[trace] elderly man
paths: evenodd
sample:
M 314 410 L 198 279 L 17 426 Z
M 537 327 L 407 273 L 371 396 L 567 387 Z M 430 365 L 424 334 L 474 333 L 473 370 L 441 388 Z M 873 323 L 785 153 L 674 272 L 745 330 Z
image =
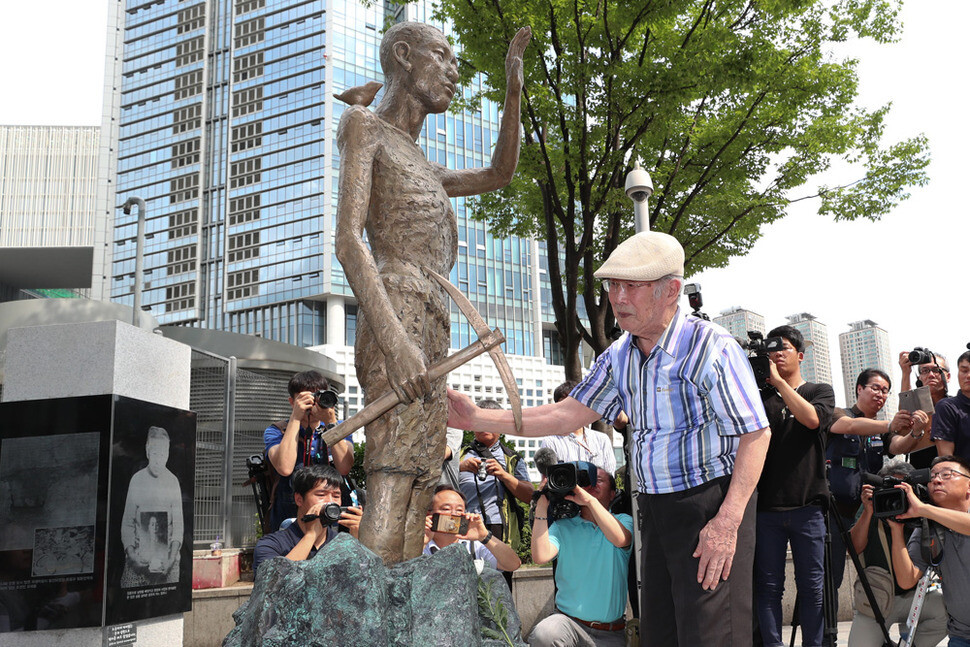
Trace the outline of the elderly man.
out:
M 754 490 L 761 473 L 770 435 L 764 410 L 747 357 L 727 330 L 700 318 L 688 317 L 678 306 L 684 268 L 684 250 L 672 236 L 656 232 L 641 232 L 621 244 L 595 274 L 607 289 L 614 314 L 625 334 L 597 359 L 589 374 L 566 400 L 523 411 L 524 435 L 533 437 L 568 433 L 601 417 L 612 423 L 622 409 L 629 418 L 633 436 L 635 472 L 639 480 L 643 579 L 650 584 L 641 590 L 641 646 L 749 646 L 752 621 L 752 560 L 754 552 Z M 451 426 L 501 432 L 514 430 L 511 413 L 477 409 L 468 397 L 449 390 Z
M 365 458 L 369 503 L 360 530 L 360 540 L 390 564 L 418 556 L 423 548 L 425 518 L 445 455 L 447 409 L 444 377 L 430 383 L 427 367 L 447 356 L 450 337 L 450 315 L 446 295 L 427 270 L 448 276 L 457 255 L 458 231 L 450 199 L 498 189 L 510 182 L 518 161 L 523 52 L 532 35 L 528 27 L 516 33 L 506 58 L 507 94 L 497 141 L 489 167 L 457 170 L 429 162 L 416 142 L 428 115 L 447 111 L 459 79 L 456 57 L 443 33 L 428 25 L 404 21 L 389 28 L 381 41 L 380 59 L 386 82 L 383 98 L 373 113 L 365 108 L 373 93 L 345 110 L 338 125 L 337 142 L 341 155 L 335 251 L 360 307 L 354 359 L 357 377 L 369 401 L 393 389 L 403 403 L 366 426 L 367 444 Z M 344 93 L 344 97 L 362 97 L 364 91 Z

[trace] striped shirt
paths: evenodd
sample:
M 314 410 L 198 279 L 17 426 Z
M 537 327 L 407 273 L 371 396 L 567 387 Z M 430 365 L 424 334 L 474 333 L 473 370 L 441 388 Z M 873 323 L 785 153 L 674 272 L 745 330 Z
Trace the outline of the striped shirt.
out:
M 649 354 L 645 356 L 636 345 L 634 336 L 627 332 L 599 357 L 585 379 L 572 391 L 571 396 L 612 423 L 621 409 L 629 416 L 633 440 L 633 462 L 642 493 L 659 494 L 683 491 L 732 473 L 740 435 L 769 427 L 749 361 L 740 347 L 727 331 L 715 324 L 695 317 L 685 317 L 679 309 Z

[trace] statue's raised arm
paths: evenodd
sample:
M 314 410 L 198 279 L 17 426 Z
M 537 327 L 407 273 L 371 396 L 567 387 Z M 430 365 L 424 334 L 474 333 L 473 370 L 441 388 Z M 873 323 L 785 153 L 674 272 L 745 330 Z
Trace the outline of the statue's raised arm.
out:
M 507 82 L 506 95 L 499 131 L 490 165 L 486 167 L 460 170 L 446 169 L 441 174 L 442 184 L 450 197 L 476 195 L 499 189 L 509 184 L 514 174 L 518 162 L 520 146 L 520 109 L 523 84 L 523 53 L 531 38 L 531 27 L 523 27 L 516 34 L 511 41 L 506 59 L 506 78 Z

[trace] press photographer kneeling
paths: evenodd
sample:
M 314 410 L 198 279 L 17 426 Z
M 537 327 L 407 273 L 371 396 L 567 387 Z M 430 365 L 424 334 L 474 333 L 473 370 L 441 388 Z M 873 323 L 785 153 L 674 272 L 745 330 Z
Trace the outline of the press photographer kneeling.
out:
M 866 575 L 877 596 L 881 612 L 887 627 L 898 622 L 900 635 L 908 633 L 905 625 L 914 597 L 914 587 L 904 588 L 893 580 L 890 547 L 894 542 L 887 517 L 903 511 L 906 506 L 900 506 L 899 494 L 908 503 L 905 493 L 895 488 L 896 484 L 909 480 L 915 474 L 911 464 L 898 460 L 891 460 L 878 472 L 878 485 L 868 483 L 862 486 L 862 513 L 850 531 L 852 544 L 865 566 Z M 946 634 L 946 612 L 940 590 L 929 591 L 924 601 L 913 643 L 917 647 L 932 647 L 940 643 Z M 884 636 L 866 596 L 857 584 L 855 595 L 856 608 L 848 640 L 849 647 L 880 647 L 884 642 Z M 875 493 L 878 505 L 874 506 L 873 494 Z M 909 536 L 910 530 L 906 529 L 903 534 Z
M 970 463 L 961 457 L 939 456 L 932 463 L 928 488 L 931 504 L 924 503 L 914 493 L 909 482 L 895 486 L 907 492 L 908 510 L 896 515 L 896 519 L 924 518 L 930 521 L 928 525 L 932 541 L 922 542 L 924 528 L 917 528 L 906 543 L 903 524 L 894 521 L 890 523 L 892 542 L 892 564 L 897 583 L 905 590 L 914 587 L 934 560 L 939 562 L 936 568 L 941 576 L 944 600 L 948 615 L 947 631 L 950 647 L 970 647 L 970 535 Z M 942 544 L 942 553 L 937 552 Z
M 634 519 L 628 514 L 611 514 L 608 508 L 616 493 L 616 484 L 612 475 L 590 463 L 577 461 L 552 466 L 543 481 L 532 527 L 531 551 L 534 562 L 541 564 L 558 559 L 555 577 L 557 588 L 555 601 L 557 612 L 538 623 L 529 638 L 531 647 L 586 645 L 623 647 L 626 643 L 624 613 L 627 602 L 627 581 Z

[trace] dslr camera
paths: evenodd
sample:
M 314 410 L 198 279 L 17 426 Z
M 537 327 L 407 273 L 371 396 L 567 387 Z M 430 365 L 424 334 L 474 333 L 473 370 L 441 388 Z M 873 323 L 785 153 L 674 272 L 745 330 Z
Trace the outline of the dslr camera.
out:
M 739 340 L 741 347 L 748 351 L 750 363 L 759 389 L 767 388 L 767 379 L 770 375 L 769 353 L 784 350 L 784 340 L 780 337 L 774 337 L 764 338 L 762 333 L 755 331 L 747 331 L 748 341 L 746 342 Z
M 330 389 L 317 391 L 313 395 L 316 404 L 322 408 L 331 409 L 337 408 L 338 400 L 337 393 Z
M 596 483 L 598 476 L 597 467 L 592 463 L 585 461 L 574 461 L 570 462 L 560 462 L 548 468 L 546 487 L 540 492 L 547 497 L 549 501 L 548 512 L 549 524 L 559 519 L 572 518 L 578 515 L 580 511 L 580 505 L 565 499 L 577 487 L 588 487 Z
M 929 469 L 920 469 L 915 471 L 903 480 L 889 476 L 881 477 L 865 472 L 861 473 L 863 482 L 874 487 L 872 500 L 873 506 L 873 513 L 876 518 L 893 518 L 906 512 L 909 508 L 909 501 L 905 491 L 894 486 L 906 482 L 912 486 L 913 491 L 920 500 L 929 503 L 930 499 L 928 488 L 926 487 L 930 480 Z
M 908 355 L 908 359 L 912 365 L 916 365 L 935 362 L 934 354 L 928 349 L 923 347 L 915 347 L 914 350 L 910 351 Z

